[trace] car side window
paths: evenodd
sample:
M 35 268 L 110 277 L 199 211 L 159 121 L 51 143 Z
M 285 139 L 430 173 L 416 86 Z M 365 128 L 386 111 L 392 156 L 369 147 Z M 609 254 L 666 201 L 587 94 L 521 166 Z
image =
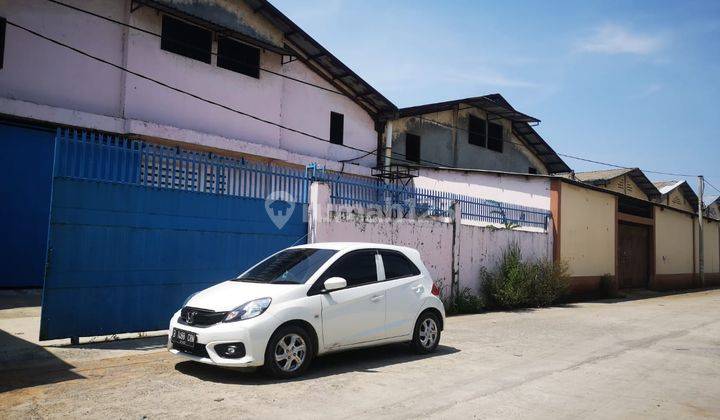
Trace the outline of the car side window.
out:
M 342 257 L 328 268 L 319 280 L 321 285 L 327 279 L 333 277 L 343 277 L 347 282 L 347 287 L 355 286 L 378 281 L 375 256 L 377 251 L 373 250 L 361 250 L 359 251 L 354 251 Z
M 382 258 L 385 274 L 385 279 L 388 280 L 419 275 L 420 271 L 416 265 L 400 252 L 388 250 L 380 250 L 380 254 Z

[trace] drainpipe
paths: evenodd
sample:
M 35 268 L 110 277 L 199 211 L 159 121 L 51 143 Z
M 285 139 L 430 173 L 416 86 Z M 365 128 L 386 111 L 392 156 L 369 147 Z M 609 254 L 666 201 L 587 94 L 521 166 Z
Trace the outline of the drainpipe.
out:
M 458 135 L 457 131 L 458 121 L 459 106 L 455 106 L 452 111 L 452 157 L 453 167 L 458 167 Z
M 386 134 L 385 143 L 385 163 L 384 165 L 386 170 L 388 170 L 391 164 L 392 154 L 392 131 L 393 124 L 391 120 L 386 123 L 385 129 L 385 136 Z

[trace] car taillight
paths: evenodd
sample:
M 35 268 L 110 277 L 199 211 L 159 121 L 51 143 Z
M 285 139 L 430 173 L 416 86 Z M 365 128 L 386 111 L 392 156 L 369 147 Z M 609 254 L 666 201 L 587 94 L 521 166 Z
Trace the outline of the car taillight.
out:
M 440 295 L 440 289 L 436 283 L 433 283 L 432 287 L 431 292 L 433 295 L 438 296 Z

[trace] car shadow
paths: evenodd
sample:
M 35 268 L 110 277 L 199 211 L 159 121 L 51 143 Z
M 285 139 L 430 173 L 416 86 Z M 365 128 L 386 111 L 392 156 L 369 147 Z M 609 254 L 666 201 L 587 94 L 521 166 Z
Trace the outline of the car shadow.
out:
M 75 367 L 63 361 L 41 346 L 19 338 L 5 331 L 0 330 L 0 393 L 34 386 L 57 383 L 77 379 L 85 378 L 71 370 Z M 28 362 L 33 362 L 31 368 L 26 367 Z
M 300 381 L 308 380 L 352 372 L 376 373 L 378 368 L 386 366 L 411 362 L 424 359 L 447 356 L 458 352 L 461 350 L 449 346 L 439 345 L 436 352 L 428 354 L 414 354 L 408 344 L 392 344 L 381 346 L 333 353 L 316 358 L 303 376 L 288 380 L 279 380 L 271 378 L 259 369 L 246 371 L 242 371 L 230 369 L 188 361 L 178 362 L 175 367 L 177 371 L 205 381 L 228 384 L 265 385 L 281 382 Z

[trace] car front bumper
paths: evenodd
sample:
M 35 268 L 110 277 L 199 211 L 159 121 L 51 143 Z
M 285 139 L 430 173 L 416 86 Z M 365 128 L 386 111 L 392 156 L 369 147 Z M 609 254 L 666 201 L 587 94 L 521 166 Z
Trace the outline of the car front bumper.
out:
M 172 318 L 169 327 L 167 346 L 168 351 L 180 357 L 198 362 L 228 367 L 253 367 L 263 365 L 266 347 L 272 333 L 275 329 L 275 319 L 267 313 L 252 319 L 226 323 L 220 323 L 206 327 L 199 327 L 182 324 L 177 321 L 181 312 L 177 312 Z M 204 346 L 207 353 L 207 357 L 175 349 L 171 340 L 171 336 L 174 328 L 192 332 L 198 336 L 194 347 Z M 238 358 L 226 358 L 216 352 L 216 346 L 227 343 L 238 343 L 242 343 L 245 348 L 245 356 Z

